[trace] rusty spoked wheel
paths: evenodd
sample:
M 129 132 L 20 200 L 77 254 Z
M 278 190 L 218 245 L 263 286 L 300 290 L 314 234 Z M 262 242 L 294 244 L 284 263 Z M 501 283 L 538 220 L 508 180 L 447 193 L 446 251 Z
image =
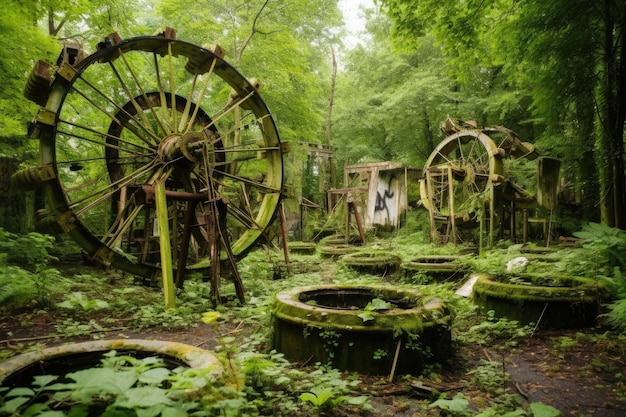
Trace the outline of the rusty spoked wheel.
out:
M 520 141 L 516 134 L 510 130 L 500 126 L 481 129 L 475 128 L 468 129 L 466 125 L 462 130 L 455 126 L 445 131 L 450 134 L 432 152 L 424 167 L 424 178 L 420 183 L 423 202 L 429 211 L 431 222 L 431 234 L 434 240 L 439 240 L 436 231 L 435 221 L 446 222 L 453 239 L 456 243 L 457 226 L 471 227 L 476 226 L 484 220 L 488 222 L 490 242 L 488 246 L 493 246 L 493 237 L 495 230 L 495 222 L 496 200 L 506 183 L 505 174 L 505 160 L 525 158 L 531 160 L 539 157 L 532 144 Z
M 48 209 L 62 229 L 80 244 L 88 255 L 99 261 L 144 277 L 153 277 L 160 267 L 159 251 L 164 242 L 159 229 L 155 198 L 156 187 L 164 187 L 173 268 L 179 276 L 208 267 L 216 229 L 225 243 L 220 254 L 213 252 L 213 258 L 225 258 L 228 251 L 236 259 L 242 258 L 262 235 L 274 218 L 279 204 L 283 180 L 282 149 L 275 123 L 259 93 L 261 83 L 246 79 L 223 59 L 223 52 L 219 47 L 205 48 L 175 39 L 175 31 L 168 30 L 160 35 L 122 40 L 115 34 L 106 38 L 96 53 L 74 62 L 61 61 L 50 85 L 50 92 L 31 129 L 31 136 L 39 138 L 42 165 L 35 170 L 46 192 Z

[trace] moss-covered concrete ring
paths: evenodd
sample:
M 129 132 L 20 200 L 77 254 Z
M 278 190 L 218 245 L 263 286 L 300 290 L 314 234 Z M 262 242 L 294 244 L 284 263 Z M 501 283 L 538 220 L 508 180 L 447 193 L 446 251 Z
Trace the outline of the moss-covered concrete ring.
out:
M 345 244 L 338 244 L 336 245 L 331 245 L 325 246 L 320 249 L 320 256 L 328 258 L 337 258 L 341 256 L 349 254 L 359 252 L 360 248 L 353 245 Z
M 375 275 L 387 275 L 398 271 L 402 260 L 399 256 L 384 252 L 369 252 L 360 250 L 362 251 L 344 255 L 340 260 L 348 267 L 359 272 L 372 274 Z
M 407 277 L 420 273 L 424 274 L 439 282 L 462 277 L 467 268 L 462 261 L 468 257 L 460 255 L 424 255 L 402 263 L 401 268 Z
M 273 336 L 273 346 L 290 360 L 309 363 L 329 363 L 339 369 L 372 374 L 387 374 L 391 371 L 397 350 L 397 360 L 395 372 L 419 374 L 427 364 L 447 360 L 451 350 L 450 322 L 451 318 L 446 306 L 440 299 L 422 296 L 418 291 L 391 287 L 329 285 L 297 288 L 277 294 L 273 308 L 274 331 Z M 371 309 L 374 300 L 381 300 L 387 304 L 385 309 Z
M 316 243 L 312 242 L 303 242 L 297 241 L 295 242 L 288 242 L 288 248 L 289 252 L 308 255 L 310 254 L 314 254 L 316 250 Z
M 29 379 L 34 375 L 44 375 L 59 369 L 63 372 L 67 372 L 71 367 L 73 370 L 84 369 L 98 365 L 103 353 L 113 350 L 127 354 L 133 352 L 144 357 L 152 355 L 161 356 L 170 361 L 196 369 L 212 369 L 217 375 L 223 370 L 218 358 L 208 351 L 182 343 L 141 339 L 117 339 L 115 340 L 101 340 L 55 346 L 18 355 L 0 363 L 0 385 L 6 384 L 9 386 L 16 383 L 22 383 L 24 379 Z M 24 384 L 31 384 L 29 380 Z
M 496 316 L 518 321 L 522 324 L 537 323 L 540 327 L 549 328 L 577 328 L 595 325 L 602 299 L 607 296 L 607 292 L 602 284 L 591 279 L 563 275 L 511 274 L 492 275 L 482 274 L 477 276 L 476 282 L 473 288 L 473 298 L 483 311 L 493 310 Z

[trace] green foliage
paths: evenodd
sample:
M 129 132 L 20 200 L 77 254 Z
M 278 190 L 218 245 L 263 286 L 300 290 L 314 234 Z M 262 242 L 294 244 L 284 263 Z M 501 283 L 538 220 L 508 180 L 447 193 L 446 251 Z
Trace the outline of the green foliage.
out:
M 68 294 L 62 302 L 56 304 L 58 307 L 68 309 L 75 309 L 86 312 L 91 311 L 95 311 L 104 309 L 108 309 L 110 307 L 109 303 L 103 300 L 93 299 L 88 298 L 84 293 L 80 292 L 73 292 Z
M 77 321 L 72 318 L 66 318 L 57 322 L 55 325 L 57 332 L 66 338 L 69 338 L 83 336 L 88 336 L 95 333 L 97 336 L 104 328 L 100 323 L 93 319 L 86 322 Z
M 616 266 L 621 267 L 626 270 L 626 262 L 623 255 L 626 251 L 626 232 L 619 229 L 601 224 L 591 222 L 584 225 L 581 231 L 574 233 L 575 236 L 584 240 L 584 247 L 597 254 L 600 264 L 610 269 Z
M 441 398 L 430 404 L 428 408 L 439 408 L 446 411 L 450 412 L 454 416 L 470 416 L 471 414 L 469 408 L 469 402 L 462 393 L 458 393 L 451 399 Z
M 480 323 L 470 327 L 468 330 L 459 336 L 459 340 L 463 343 L 468 343 L 486 346 L 491 345 L 497 341 L 502 349 L 508 349 L 516 345 L 519 339 L 528 337 L 532 332 L 532 328 L 530 325 L 524 326 L 520 326 L 518 322 L 514 320 L 509 320 L 505 318 L 496 318 L 493 311 L 489 311 L 486 319 Z
M 59 376 L 47 375 L 36 376 L 30 387 L 17 387 L 9 390 L 0 396 L 0 414 L 28 416 L 34 415 L 77 416 L 86 416 L 103 411 L 103 416 L 160 416 L 164 417 L 187 416 L 189 411 L 198 410 L 199 404 L 193 401 L 194 393 L 215 382 L 210 369 L 190 371 L 182 368 L 168 369 L 161 358 L 151 357 L 140 359 L 125 355 L 118 356 L 114 350 L 103 357 L 100 365 Z
M 183 328 L 195 326 L 199 315 L 197 312 L 190 311 L 186 308 L 166 309 L 163 305 L 150 304 L 148 305 L 140 306 L 133 318 L 134 325 L 141 328 L 155 327 L 156 326 L 167 328 Z
M 394 307 L 392 304 L 384 300 L 378 298 L 374 298 L 363 308 L 363 312 L 357 315 L 362 319 L 364 323 L 375 320 L 375 316 L 371 313 L 373 312 L 383 310 L 388 310 Z
M 34 270 L 38 267 L 46 265 L 56 258 L 49 253 L 50 249 L 55 245 L 55 239 L 51 236 L 33 232 L 23 235 L 8 232 L 0 228 L 0 253 L 6 253 L 6 263 L 17 265 Z
M 509 375 L 505 371 L 503 363 L 489 360 L 481 360 L 476 368 L 469 372 L 468 374 L 472 376 L 470 386 L 479 388 L 481 390 L 496 395 L 502 395 L 508 391 L 507 383 L 509 379 Z
M 47 268 L 48 263 L 56 259 L 55 257 L 50 255 L 49 250 L 54 246 L 54 238 L 34 232 L 23 235 L 8 232 L 0 227 L 0 303 L 12 301 L 19 303 L 27 302 L 33 298 L 43 307 L 49 307 L 52 302 L 52 295 L 55 288 L 61 279 L 57 270 L 53 268 Z

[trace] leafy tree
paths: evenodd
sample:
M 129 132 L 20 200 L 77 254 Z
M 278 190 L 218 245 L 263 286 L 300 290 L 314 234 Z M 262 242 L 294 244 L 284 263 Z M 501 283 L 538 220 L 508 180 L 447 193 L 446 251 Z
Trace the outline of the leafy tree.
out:
M 324 123 L 327 110 L 331 78 L 330 71 L 331 46 L 339 42 L 336 34 L 342 23 L 336 0 L 297 0 L 286 2 L 279 0 L 213 0 L 202 2 L 195 0 L 158 0 L 156 4 L 156 10 L 163 23 L 178 29 L 178 37 L 199 44 L 211 43 L 220 45 L 226 52 L 225 58 L 243 74 L 249 77 L 258 77 L 264 85 L 263 96 L 279 126 L 281 140 L 290 143 L 291 152 L 286 167 L 286 181 L 296 187 L 294 194 L 299 195 L 300 181 L 306 150 L 300 145 L 304 142 L 324 142 Z
M 454 80 L 445 74 L 445 63 L 432 37 L 424 36 L 419 48 L 411 52 L 393 54 L 389 33 L 391 21 L 384 15 L 369 10 L 367 28 L 372 40 L 366 45 L 358 45 L 346 54 L 345 65 L 338 82 L 336 119 L 334 123 L 334 142 L 338 150 L 338 157 L 350 164 L 377 161 L 399 161 L 411 166 L 422 166 L 440 139 L 439 125 L 448 115 L 469 114 L 473 106 L 467 105 L 475 100 L 471 98 L 463 98 Z
M 626 197 L 624 175 L 624 122 L 626 118 L 625 69 L 626 5 L 623 1 L 605 0 L 595 2 L 562 0 L 517 2 L 512 0 L 468 0 L 464 2 L 425 0 L 378 0 L 394 23 L 392 33 L 395 43 L 406 48 L 414 48 L 422 34 L 432 33 L 442 45 L 448 60 L 461 83 L 467 84 L 474 73 L 502 73 L 504 80 L 520 89 L 528 89 L 532 92 L 534 116 L 544 125 L 551 144 L 571 160 L 565 162 L 580 170 L 583 176 L 593 175 L 594 169 L 588 163 L 595 155 L 596 169 L 600 174 L 602 218 L 605 223 L 626 229 Z M 573 134 L 574 145 L 568 148 L 563 143 L 564 134 Z M 594 184 L 591 180 L 582 187 L 588 194 L 593 192 Z M 593 194 L 584 196 L 593 200 Z M 595 117 L 590 109 L 596 110 Z
M 36 143 L 26 140 L 26 122 L 32 119 L 38 107 L 24 98 L 23 91 L 29 73 L 35 62 L 39 59 L 55 63 L 61 49 L 58 42 L 70 39 L 80 41 L 85 45 L 93 44 L 103 36 L 119 28 L 131 27 L 130 22 L 133 18 L 129 11 L 134 9 L 135 0 L 82 0 L 70 2 L 55 0 L 42 0 L 25 2 L 16 0 L 9 0 L 9 4 L 0 16 L 0 30 L 3 34 L 0 44 L 0 66 L 2 70 L 4 86 L 0 93 L 0 153 L 7 155 L 19 155 L 29 165 L 36 157 Z
M 38 20 L 43 17 L 43 11 L 32 3 L 26 3 L 15 0 L 9 0 L 10 3 L 0 15 L 0 31 L 3 35 L 0 39 L 0 69 L 3 75 L 3 87 L 0 91 L 0 154 L 26 156 L 23 147 L 29 145 L 26 140 L 26 122 L 31 119 L 36 111 L 37 106 L 24 99 L 23 94 L 26 79 L 35 59 L 52 57 L 47 51 L 53 48 L 57 49 L 52 41 L 46 37 L 37 25 Z M 34 146 L 29 146 L 31 154 Z

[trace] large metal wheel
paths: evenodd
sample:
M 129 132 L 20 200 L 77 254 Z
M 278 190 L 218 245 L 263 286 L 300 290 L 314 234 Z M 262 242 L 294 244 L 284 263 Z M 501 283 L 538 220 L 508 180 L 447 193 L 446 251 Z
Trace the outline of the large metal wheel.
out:
M 436 223 L 443 223 L 446 229 L 444 233 L 456 242 L 457 226 L 474 226 L 483 225 L 492 245 L 496 219 L 496 200 L 511 192 L 504 186 L 510 186 L 505 178 L 505 160 L 519 158 L 535 159 L 537 155 L 532 144 L 521 142 L 513 132 L 503 127 L 497 127 L 482 129 L 465 127 L 461 130 L 454 126 L 446 132 L 450 134 L 434 149 L 424 167 L 424 178 L 421 183 L 422 202 L 429 211 L 431 222 L 431 233 L 433 240 L 439 240 L 439 229 Z
M 431 154 L 425 165 L 424 172 L 426 180 L 423 195 L 428 196 L 424 201 L 429 211 L 431 219 L 431 230 L 435 230 L 435 221 L 446 219 L 446 226 L 454 235 L 452 239 L 456 240 L 456 226 L 460 223 L 466 223 L 479 221 L 482 214 L 493 215 L 493 210 L 488 209 L 493 203 L 493 195 L 494 185 L 501 181 L 503 172 L 502 158 L 496 145 L 490 137 L 478 130 L 466 130 L 455 133 L 443 140 Z
M 44 182 L 48 207 L 63 230 L 73 237 L 92 258 L 144 277 L 152 277 L 161 267 L 159 253 L 164 243 L 158 223 L 155 193 L 164 183 L 173 269 L 181 275 L 209 267 L 212 240 L 219 239 L 227 244 L 218 257 L 239 259 L 257 242 L 274 218 L 279 204 L 283 181 L 281 145 L 275 124 L 266 105 L 259 95 L 260 83 L 248 80 L 225 61 L 220 47 L 204 48 L 175 39 L 175 31 L 166 31 L 161 35 L 123 40 L 115 35 L 108 36 L 94 54 L 75 62 L 62 62 L 55 73 L 47 100 L 37 116 L 32 135 L 39 138 L 41 165 L 38 170 L 50 178 Z

